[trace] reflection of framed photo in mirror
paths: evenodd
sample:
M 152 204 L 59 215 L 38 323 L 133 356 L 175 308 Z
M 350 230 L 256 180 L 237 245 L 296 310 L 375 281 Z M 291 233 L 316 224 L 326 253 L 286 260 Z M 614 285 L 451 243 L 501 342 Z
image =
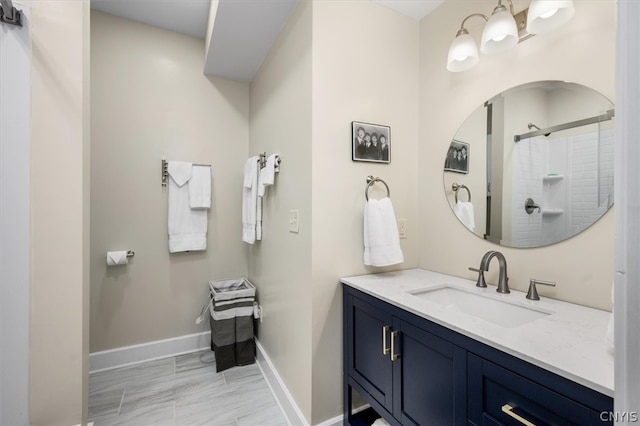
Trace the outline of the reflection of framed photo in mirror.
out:
M 352 161 L 362 161 L 382 163 L 390 164 L 390 127 L 381 125 L 352 121 Z
M 469 174 L 469 145 L 470 144 L 453 139 L 451 143 L 445 161 L 444 170 L 453 172 Z

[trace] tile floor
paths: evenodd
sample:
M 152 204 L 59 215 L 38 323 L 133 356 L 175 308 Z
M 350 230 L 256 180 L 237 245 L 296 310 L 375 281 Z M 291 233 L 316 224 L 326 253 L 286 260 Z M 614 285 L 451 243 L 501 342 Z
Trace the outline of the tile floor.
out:
M 215 373 L 215 359 L 212 350 L 198 352 L 139 364 L 103 372 L 91 373 L 89 379 L 89 421 L 94 422 L 94 426 L 188 426 L 197 425 L 220 426 L 283 426 L 288 424 L 273 396 L 257 364 L 232 368 L 219 373 Z

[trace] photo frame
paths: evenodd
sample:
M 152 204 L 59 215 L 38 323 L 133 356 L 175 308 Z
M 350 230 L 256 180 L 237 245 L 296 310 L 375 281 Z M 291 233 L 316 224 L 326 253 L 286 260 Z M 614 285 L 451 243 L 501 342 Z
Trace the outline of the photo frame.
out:
M 469 158 L 470 160 L 469 144 L 464 142 L 453 139 L 451 143 L 445 160 L 444 170 L 452 172 L 468 174 L 469 172 Z
M 351 141 L 352 147 L 352 161 L 358 161 L 371 162 L 389 164 L 391 159 L 390 136 L 390 127 L 388 126 L 355 121 L 352 121 L 352 136 Z

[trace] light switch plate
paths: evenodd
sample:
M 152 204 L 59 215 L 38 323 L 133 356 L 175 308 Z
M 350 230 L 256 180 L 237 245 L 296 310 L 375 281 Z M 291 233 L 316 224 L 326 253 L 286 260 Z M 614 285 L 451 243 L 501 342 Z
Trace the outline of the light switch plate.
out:
M 407 237 L 407 219 L 399 219 L 398 222 L 398 228 L 399 238 L 402 239 L 406 239 Z
M 296 233 L 300 232 L 299 231 L 299 210 L 295 209 L 297 210 L 289 210 L 289 232 Z

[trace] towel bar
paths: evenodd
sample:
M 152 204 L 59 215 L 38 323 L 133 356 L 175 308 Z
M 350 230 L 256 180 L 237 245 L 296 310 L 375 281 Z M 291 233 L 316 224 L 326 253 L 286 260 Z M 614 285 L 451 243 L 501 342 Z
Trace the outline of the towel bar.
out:
M 458 200 L 458 190 L 460 189 L 464 189 L 467 191 L 468 197 L 468 202 L 471 202 L 471 196 L 469 188 L 463 184 L 461 185 L 457 184 L 456 182 L 452 183 L 452 190 L 454 191 L 455 195 L 455 201 L 457 204 Z
M 368 195 L 368 191 L 371 186 L 376 182 L 381 182 L 386 187 L 387 193 L 387 197 L 390 197 L 390 192 L 389 187 L 386 182 L 378 177 L 375 177 L 375 178 L 371 175 L 370 174 L 367 178 L 367 185 L 365 189 L 365 197 L 367 201 L 369 200 Z

